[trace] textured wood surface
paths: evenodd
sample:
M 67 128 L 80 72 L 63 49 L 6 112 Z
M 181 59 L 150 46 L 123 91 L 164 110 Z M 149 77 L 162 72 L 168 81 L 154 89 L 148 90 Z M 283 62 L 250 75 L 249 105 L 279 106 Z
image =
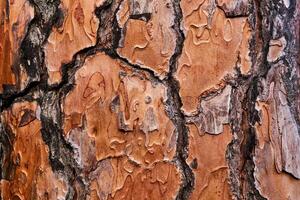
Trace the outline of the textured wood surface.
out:
M 125 200 L 166 200 L 170 199 L 215 200 L 298 200 L 300 196 L 300 100 L 299 34 L 300 3 L 295 0 L 145 0 L 0 0 L 0 200 L 50 199 Z

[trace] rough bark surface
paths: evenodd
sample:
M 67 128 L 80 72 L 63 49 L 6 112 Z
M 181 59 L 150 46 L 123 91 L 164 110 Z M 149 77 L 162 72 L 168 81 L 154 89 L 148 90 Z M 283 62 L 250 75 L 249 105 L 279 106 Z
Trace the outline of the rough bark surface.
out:
M 244 200 L 298 200 L 300 196 L 300 67 L 299 44 L 300 2 L 295 0 L 115 0 L 0 0 L 0 199 L 7 200 L 48 199 L 85 199 L 92 200 L 151 199 Z

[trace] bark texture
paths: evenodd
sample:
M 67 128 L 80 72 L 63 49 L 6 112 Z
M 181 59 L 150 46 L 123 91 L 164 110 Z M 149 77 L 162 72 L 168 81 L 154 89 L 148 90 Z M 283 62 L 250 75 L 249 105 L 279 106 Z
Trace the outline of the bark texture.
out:
M 49 199 L 126 200 L 190 199 L 205 200 L 298 200 L 300 196 L 300 94 L 299 18 L 300 2 L 295 0 L 78 0 L 0 0 L 0 199 L 7 200 Z

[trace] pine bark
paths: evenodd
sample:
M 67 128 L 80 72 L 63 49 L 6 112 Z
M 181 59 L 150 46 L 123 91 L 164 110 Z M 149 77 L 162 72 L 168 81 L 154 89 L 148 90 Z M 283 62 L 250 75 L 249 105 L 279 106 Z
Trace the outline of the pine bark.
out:
M 165 200 L 170 199 L 235 200 L 297 200 L 300 196 L 300 77 L 299 35 L 300 3 L 296 0 L 161 0 L 0 0 L 0 199 L 6 200 L 49 199 L 76 199 L 101 200 L 142 199 Z

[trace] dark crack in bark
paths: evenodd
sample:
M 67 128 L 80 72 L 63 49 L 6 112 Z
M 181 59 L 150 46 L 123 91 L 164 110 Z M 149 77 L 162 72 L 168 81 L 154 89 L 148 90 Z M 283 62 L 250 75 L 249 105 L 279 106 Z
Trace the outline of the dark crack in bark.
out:
M 175 127 L 176 127 L 175 131 L 177 132 L 177 141 L 175 161 L 182 172 L 182 183 L 176 198 L 178 200 L 182 200 L 189 199 L 189 197 L 194 188 L 194 184 L 195 180 L 193 172 L 191 168 L 187 163 L 186 160 L 188 157 L 189 135 L 189 130 L 186 124 L 186 120 L 184 115 L 181 109 L 183 104 L 179 93 L 180 87 L 179 82 L 175 79 L 174 74 L 176 72 L 179 58 L 182 53 L 183 46 L 185 37 L 183 32 L 181 29 L 181 22 L 183 18 L 182 13 L 180 5 L 180 0 L 173 0 L 173 7 L 175 12 L 175 16 L 173 28 L 177 35 L 176 46 L 175 51 L 170 60 L 169 65 L 169 72 L 164 82 L 167 87 L 167 92 L 168 98 L 166 102 L 166 110 Z
M 142 71 L 147 73 L 151 78 L 151 79 L 162 83 L 159 77 L 155 73 L 154 71 L 148 68 L 144 68 L 137 64 L 131 63 L 128 59 L 123 57 L 118 54 L 116 50 L 120 45 L 123 35 L 122 30 L 119 26 L 117 20 L 117 12 L 118 12 L 122 2 L 121 0 L 115 1 L 108 1 L 102 5 L 98 10 L 97 8 L 96 14 L 100 22 L 99 24 L 97 44 L 96 46 L 106 53 L 109 56 L 113 59 L 117 59 L 123 63 L 138 71 Z
M 96 14 L 99 20 L 99 28 L 97 32 L 97 46 L 104 50 L 107 54 L 111 55 L 115 54 L 115 49 L 117 49 L 119 45 L 119 43 L 121 36 L 121 30 L 118 25 L 116 17 L 118 11 L 121 4 L 122 0 L 108 0 L 104 2 L 100 8 L 96 10 Z
M 266 198 L 261 195 L 255 185 L 254 170 L 255 165 L 253 160 L 257 143 L 255 124 L 259 122 L 258 112 L 255 107 L 258 95 L 261 94 L 262 81 L 265 79 L 270 69 L 275 67 L 275 62 L 268 62 L 268 55 L 270 47 L 270 40 L 277 39 L 284 35 L 284 37 L 291 36 L 287 40 L 290 46 L 285 48 L 284 52 L 289 52 L 295 45 L 293 35 L 293 28 L 287 28 L 283 29 L 274 22 L 277 17 L 281 17 L 283 19 L 282 23 L 292 26 L 295 9 L 295 1 L 291 2 L 289 9 L 283 9 L 282 2 L 278 1 L 255 1 L 251 4 L 249 20 L 252 31 L 252 37 L 250 43 L 250 55 L 253 63 L 251 71 L 252 72 L 249 76 L 245 76 L 238 74 L 233 87 L 231 105 L 230 124 L 233 132 L 234 138 L 228 146 L 226 157 L 229 165 L 230 177 L 230 184 L 234 199 L 253 199 L 262 200 Z M 294 83 L 288 83 L 291 87 L 286 88 L 291 93 L 290 98 L 290 108 L 296 110 L 296 105 L 293 105 L 295 96 L 292 86 L 298 85 Z M 290 70 L 295 69 L 296 65 L 291 62 L 287 64 L 289 70 L 284 75 L 290 78 Z M 280 60 L 290 59 L 294 60 L 296 56 L 288 53 L 284 56 L 279 58 L 276 62 Z
M 3 120 L 4 119 L 0 119 L 0 180 L 2 179 L 11 180 L 12 177 L 14 173 L 15 165 L 11 157 L 11 154 L 13 150 L 13 145 L 14 137 L 10 129 L 4 125 Z
M 31 5 L 34 7 L 35 13 L 34 17 L 31 21 L 28 26 L 27 32 L 21 44 L 19 54 L 19 60 L 13 66 L 13 71 L 16 76 L 16 85 L 3 85 L 3 92 L 0 96 L 0 106 L 9 107 L 9 104 L 13 103 L 14 99 L 21 97 L 26 95 L 30 90 L 38 85 L 43 76 L 47 76 L 47 71 L 44 65 L 44 55 L 43 46 L 47 40 L 50 34 L 52 27 L 56 25 L 60 17 L 60 13 L 58 9 L 59 4 L 59 0 L 30 0 Z M 18 78 L 21 77 L 21 70 L 26 71 L 27 78 L 25 86 L 21 86 L 21 80 Z
M 268 52 L 269 36 L 270 33 L 266 36 L 262 27 L 262 9 L 260 4 L 255 3 L 251 10 L 252 12 L 249 17 L 251 26 L 252 24 L 252 31 L 256 31 L 250 44 L 252 46 L 251 50 L 255 50 L 256 52 L 252 54 L 252 62 L 254 63 L 252 67 L 252 74 L 248 77 L 244 77 L 239 73 L 235 84 L 233 87 L 231 102 L 230 119 L 230 123 L 234 137 L 234 138 L 228 146 L 226 156 L 229 167 L 229 181 L 234 199 L 266 199 L 260 195 L 254 184 L 254 167 L 253 158 L 256 140 L 255 131 L 253 126 L 257 118 L 257 113 L 255 106 L 256 99 L 258 95 L 257 86 L 258 77 L 266 73 L 269 67 L 266 61 Z

